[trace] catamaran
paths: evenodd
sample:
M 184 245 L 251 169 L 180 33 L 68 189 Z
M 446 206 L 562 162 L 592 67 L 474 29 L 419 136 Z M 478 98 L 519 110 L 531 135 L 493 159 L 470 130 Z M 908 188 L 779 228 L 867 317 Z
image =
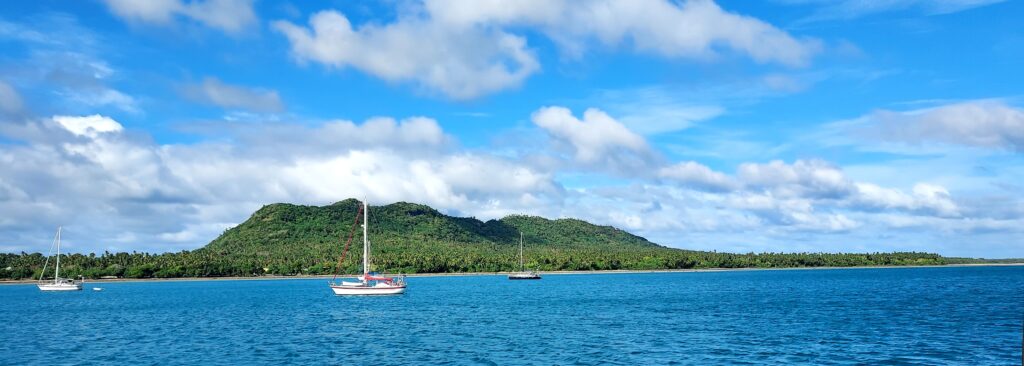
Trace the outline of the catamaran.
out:
M 395 295 L 405 293 L 406 285 L 404 278 L 379 276 L 370 272 L 370 243 L 368 239 L 368 203 L 364 200 L 361 207 L 356 216 L 356 223 L 359 223 L 359 213 L 363 213 L 363 252 L 362 275 L 356 278 L 356 281 L 345 281 L 337 282 L 337 271 L 333 280 L 328 284 L 336 295 Z M 339 270 L 349 246 L 352 239 L 353 230 L 346 244 L 339 263 Z
M 67 279 L 59 277 L 60 263 L 60 243 L 61 227 L 58 228 L 55 240 L 57 251 L 55 272 L 53 281 L 43 281 L 44 274 L 48 265 L 49 255 L 44 263 L 44 265 L 37 287 L 42 291 L 81 291 L 84 280 L 77 282 L 72 279 Z M 51 244 L 51 251 L 53 247 Z
M 508 275 L 508 280 L 537 280 L 541 279 L 540 274 L 535 271 L 525 271 L 524 263 L 523 248 L 523 235 L 520 231 L 520 271 Z

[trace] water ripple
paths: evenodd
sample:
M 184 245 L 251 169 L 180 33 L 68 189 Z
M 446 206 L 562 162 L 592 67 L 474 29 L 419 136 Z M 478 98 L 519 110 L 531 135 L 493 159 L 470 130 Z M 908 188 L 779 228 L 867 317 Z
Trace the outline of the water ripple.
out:
M 969 268 L 872 269 L 597 275 L 550 275 L 539 281 L 508 281 L 499 276 L 409 278 L 410 291 L 404 296 L 368 298 L 332 296 L 322 280 L 146 282 L 104 284 L 105 291 L 68 294 L 41 293 L 32 286 L 0 286 L 1 333 L 9 340 L 0 352 L 0 364 L 57 364 L 230 365 L 244 364 L 449 365 L 559 365 L 804 364 L 827 365 L 876 364 L 1020 364 L 1021 315 L 1024 311 L 1024 266 Z

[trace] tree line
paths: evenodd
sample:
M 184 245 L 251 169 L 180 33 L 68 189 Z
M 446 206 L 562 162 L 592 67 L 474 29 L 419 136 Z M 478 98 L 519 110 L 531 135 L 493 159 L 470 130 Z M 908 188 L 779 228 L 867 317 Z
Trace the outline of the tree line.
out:
M 685 250 L 663 247 L 611 226 L 600 226 L 574 219 L 550 220 L 538 217 L 516 215 L 489 221 L 447 216 L 427 206 L 402 202 L 370 209 L 370 238 L 374 271 L 393 273 L 501 272 L 518 270 L 518 244 L 521 232 L 525 241 L 525 261 L 528 268 L 544 271 L 580 270 L 635 270 L 725 268 L 838 267 L 890 265 L 941 265 L 949 262 L 938 254 L 911 252 L 881 253 L 752 253 L 740 254 Z M 257 211 L 245 222 L 226 231 L 206 246 L 197 250 L 158 254 L 141 253 L 61 254 L 62 276 L 94 278 L 109 276 L 127 278 L 219 277 L 226 276 L 297 275 L 353 274 L 360 272 L 362 231 L 353 229 L 359 202 L 346 200 L 328 206 L 268 205 Z M 39 278 L 46 256 L 39 253 L 0 254 L 0 279 Z M 337 261 L 351 233 L 353 244 L 343 263 Z

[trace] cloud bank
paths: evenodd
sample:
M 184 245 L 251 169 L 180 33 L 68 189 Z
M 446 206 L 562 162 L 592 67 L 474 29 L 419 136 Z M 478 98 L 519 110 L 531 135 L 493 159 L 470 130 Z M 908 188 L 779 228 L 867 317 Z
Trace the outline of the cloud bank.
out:
M 1024 210 L 996 209 L 985 199 L 961 194 L 936 181 L 919 181 L 907 186 L 890 186 L 854 178 L 837 165 L 818 159 L 740 163 L 733 172 L 720 171 L 696 161 L 672 162 L 613 116 L 592 107 L 579 116 L 563 106 L 541 107 L 530 116 L 544 144 L 501 155 L 461 147 L 434 119 L 374 117 L 362 122 L 332 120 L 301 126 L 282 123 L 216 123 L 221 138 L 198 143 L 161 144 L 106 115 L 56 116 L 0 125 L 0 133 L 9 143 L 0 143 L 0 210 L 9 214 L 0 220 L 0 228 L 12 235 L 0 242 L 2 251 L 35 250 L 30 246 L 53 225 L 69 226 L 69 250 L 173 250 L 198 248 L 266 203 L 281 202 L 322 205 L 350 197 L 365 197 L 375 204 L 405 201 L 425 203 L 448 213 L 490 219 L 516 213 L 575 218 L 625 228 L 664 244 L 695 249 L 746 251 L 782 250 L 779 243 L 784 241 L 786 250 L 828 251 L 826 240 L 842 240 L 852 246 L 843 250 L 914 250 L 918 244 L 930 249 L 937 237 L 976 238 L 1024 234 Z M 577 173 L 594 178 L 568 189 L 561 182 Z M 884 234 L 903 240 L 888 244 Z
M 647 0 L 626 2 L 602 0 L 576 1 L 481 1 L 469 3 L 440 0 L 428 0 L 401 13 L 392 23 L 354 25 L 346 15 L 334 10 L 325 10 L 310 16 L 308 27 L 283 20 L 274 21 L 272 26 L 290 41 L 293 55 L 299 62 L 316 62 L 335 68 L 351 67 L 392 82 L 410 82 L 454 99 L 470 99 L 520 85 L 529 76 L 540 70 L 540 61 L 529 45 L 525 30 L 536 31 L 555 42 L 565 56 L 579 57 L 592 47 L 612 48 L 627 47 L 639 52 L 670 58 L 709 60 L 717 58 L 726 51 L 747 56 L 757 62 L 797 66 L 807 65 L 820 47 L 817 41 L 797 38 L 761 20 L 725 11 L 712 1 L 696 0 L 676 4 L 662 0 Z

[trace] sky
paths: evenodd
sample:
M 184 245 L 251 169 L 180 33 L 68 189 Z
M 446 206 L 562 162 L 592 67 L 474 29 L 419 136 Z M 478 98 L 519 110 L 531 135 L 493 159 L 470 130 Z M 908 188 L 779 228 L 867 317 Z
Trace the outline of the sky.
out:
M 516 214 L 577 218 L 621 228 L 668 247 L 731 252 L 838 252 L 927 251 L 944 255 L 994 258 L 1024 257 L 1024 31 L 1024 2 L 991 0 L 777 0 L 761 1 L 569 0 L 475 1 L 429 0 L 286 2 L 235 0 L 0 1 L 0 252 L 40 252 L 49 247 L 56 226 L 63 225 L 63 250 L 75 252 L 132 251 L 163 252 L 198 249 L 264 205 L 279 202 L 322 206 L 348 198 L 365 198 L 375 205 L 404 201 L 430 205 L 448 214 L 490 220 Z

